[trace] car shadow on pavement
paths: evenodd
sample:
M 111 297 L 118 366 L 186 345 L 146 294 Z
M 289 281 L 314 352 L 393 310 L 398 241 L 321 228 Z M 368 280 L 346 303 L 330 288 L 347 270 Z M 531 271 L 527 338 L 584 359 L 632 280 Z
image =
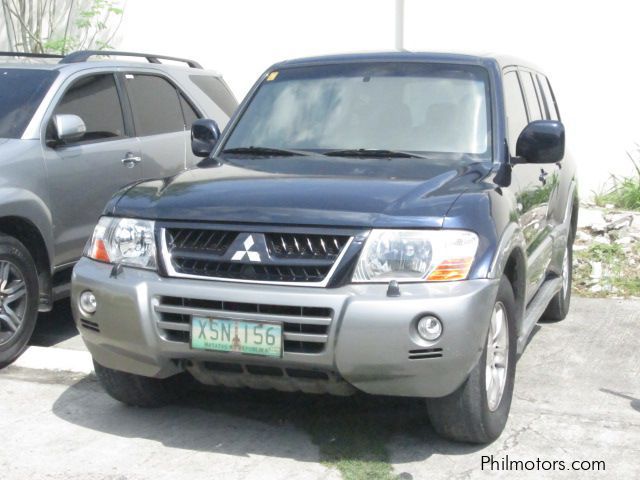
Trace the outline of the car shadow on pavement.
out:
M 630 400 L 630 404 L 631 408 L 632 408 L 638 412 L 640 412 L 640 399 L 631 396 L 626 394 L 614 391 L 604 388 L 600 388 L 600 391 L 606 393 L 619 397 Z
M 60 344 L 78 335 L 78 331 L 74 323 L 71 312 L 70 303 L 68 299 L 55 302 L 53 311 L 39 314 L 35 329 L 30 341 L 30 345 L 48 347 Z
M 402 436 L 402 444 L 410 444 L 412 448 L 402 452 L 402 461 L 423 461 L 434 453 L 449 455 L 466 454 L 480 450 L 481 446 L 452 443 L 439 438 L 428 423 L 424 402 L 418 399 L 376 397 L 360 394 L 349 397 L 222 388 L 198 389 L 190 393 L 178 404 L 157 409 L 144 409 L 128 407 L 108 397 L 91 374 L 67 388 L 53 405 L 53 413 L 64 420 L 83 427 L 126 438 L 143 438 L 159 442 L 169 447 L 241 456 L 260 455 L 290 458 L 300 461 L 333 463 L 346 461 L 389 462 L 387 446 L 394 437 Z

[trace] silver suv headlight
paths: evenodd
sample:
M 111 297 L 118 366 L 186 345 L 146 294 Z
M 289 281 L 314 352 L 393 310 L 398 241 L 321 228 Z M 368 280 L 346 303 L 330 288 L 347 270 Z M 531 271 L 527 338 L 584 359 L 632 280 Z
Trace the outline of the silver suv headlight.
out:
M 473 232 L 458 230 L 372 230 L 361 253 L 352 279 L 353 283 L 368 282 L 383 282 L 394 280 L 401 282 L 432 281 L 450 281 L 466 279 L 474 259 L 478 244 L 478 236 Z
M 127 218 L 101 217 L 88 244 L 85 249 L 84 255 L 92 259 L 103 262 L 115 264 L 116 263 L 129 266 L 148 269 L 156 269 L 155 222 L 146 220 Z

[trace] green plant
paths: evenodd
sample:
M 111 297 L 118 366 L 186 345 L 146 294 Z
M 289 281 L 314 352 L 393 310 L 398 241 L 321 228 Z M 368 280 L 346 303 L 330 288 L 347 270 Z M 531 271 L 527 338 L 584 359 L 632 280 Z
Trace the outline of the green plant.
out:
M 611 177 L 613 185 L 609 190 L 594 195 L 595 203 L 599 206 L 603 207 L 607 205 L 612 205 L 617 208 L 632 210 L 640 210 L 640 163 L 634 158 L 634 154 L 640 154 L 640 144 L 636 144 L 635 149 L 627 153 L 628 156 L 636 172 L 636 176 L 621 177 L 613 175 Z
M 122 21 L 123 11 L 118 1 L 114 0 L 1 0 L 3 17 L 5 25 L 6 40 L 11 51 L 20 51 L 38 53 L 54 53 L 65 54 L 72 50 L 87 49 L 108 49 Z
M 620 245 L 616 244 L 593 244 L 587 249 L 587 253 L 589 258 L 594 261 L 600 262 L 604 262 L 610 265 L 614 264 L 617 261 L 618 257 L 624 254 L 623 250 Z
M 640 244 L 636 243 L 630 250 L 618 244 L 603 244 L 595 243 L 583 250 L 575 251 L 574 280 L 573 284 L 574 290 L 578 295 L 603 297 L 610 296 L 640 296 L 640 272 L 638 268 L 638 259 L 640 259 Z M 593 262 L 601 263 L 603 268 L 602 277 L 597 279 L 591 278 L 592 272 L 592 266 Z M 593 291 L 591 287 L 596 284 L 601 285 L 600 289 Z

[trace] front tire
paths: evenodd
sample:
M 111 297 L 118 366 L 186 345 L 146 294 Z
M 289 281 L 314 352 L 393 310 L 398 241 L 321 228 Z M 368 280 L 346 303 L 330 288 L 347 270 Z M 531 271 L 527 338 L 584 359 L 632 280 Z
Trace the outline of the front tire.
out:
M 0 234 L 0 368 L 7 366 L 20 356 L 26 348 L 34 330 L 38 314 L 39 288 L 37 270 L 32 257 L 23 244 L 13 237 Z
M 487 444 L 498 438 L 504 429 L 507 421 L 513 393 L 516 362 L 516 350 L 515 301 L 512 287 L 507 278 L 503 276 L 500 283 L 482 355 L 467 379 L 459 389 L 446 397 L 428 400 L 427 407 L 432 426 L 440 436 L 455 441 L 482 444 Z
M 108 368 L 99 364 L 94 360 L 94 368 L 98 381 L 111 397 L 130 406 L 150 408 L 157 408 L 171 403 L 177 400 L 188 388 L 188 384 L 185 380 L 185 374 L 180 374 L 164 379 L 159 379 L 132 374 Z

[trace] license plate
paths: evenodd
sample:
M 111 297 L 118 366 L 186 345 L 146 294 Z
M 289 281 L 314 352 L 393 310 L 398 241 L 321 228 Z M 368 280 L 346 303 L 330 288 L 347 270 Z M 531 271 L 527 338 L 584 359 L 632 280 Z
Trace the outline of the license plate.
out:
M 282 324 L 222 319 L 193 316 L 191 323 L 191 348 L 199 350 L 205 350 L 275 357 L 282 357 Z

